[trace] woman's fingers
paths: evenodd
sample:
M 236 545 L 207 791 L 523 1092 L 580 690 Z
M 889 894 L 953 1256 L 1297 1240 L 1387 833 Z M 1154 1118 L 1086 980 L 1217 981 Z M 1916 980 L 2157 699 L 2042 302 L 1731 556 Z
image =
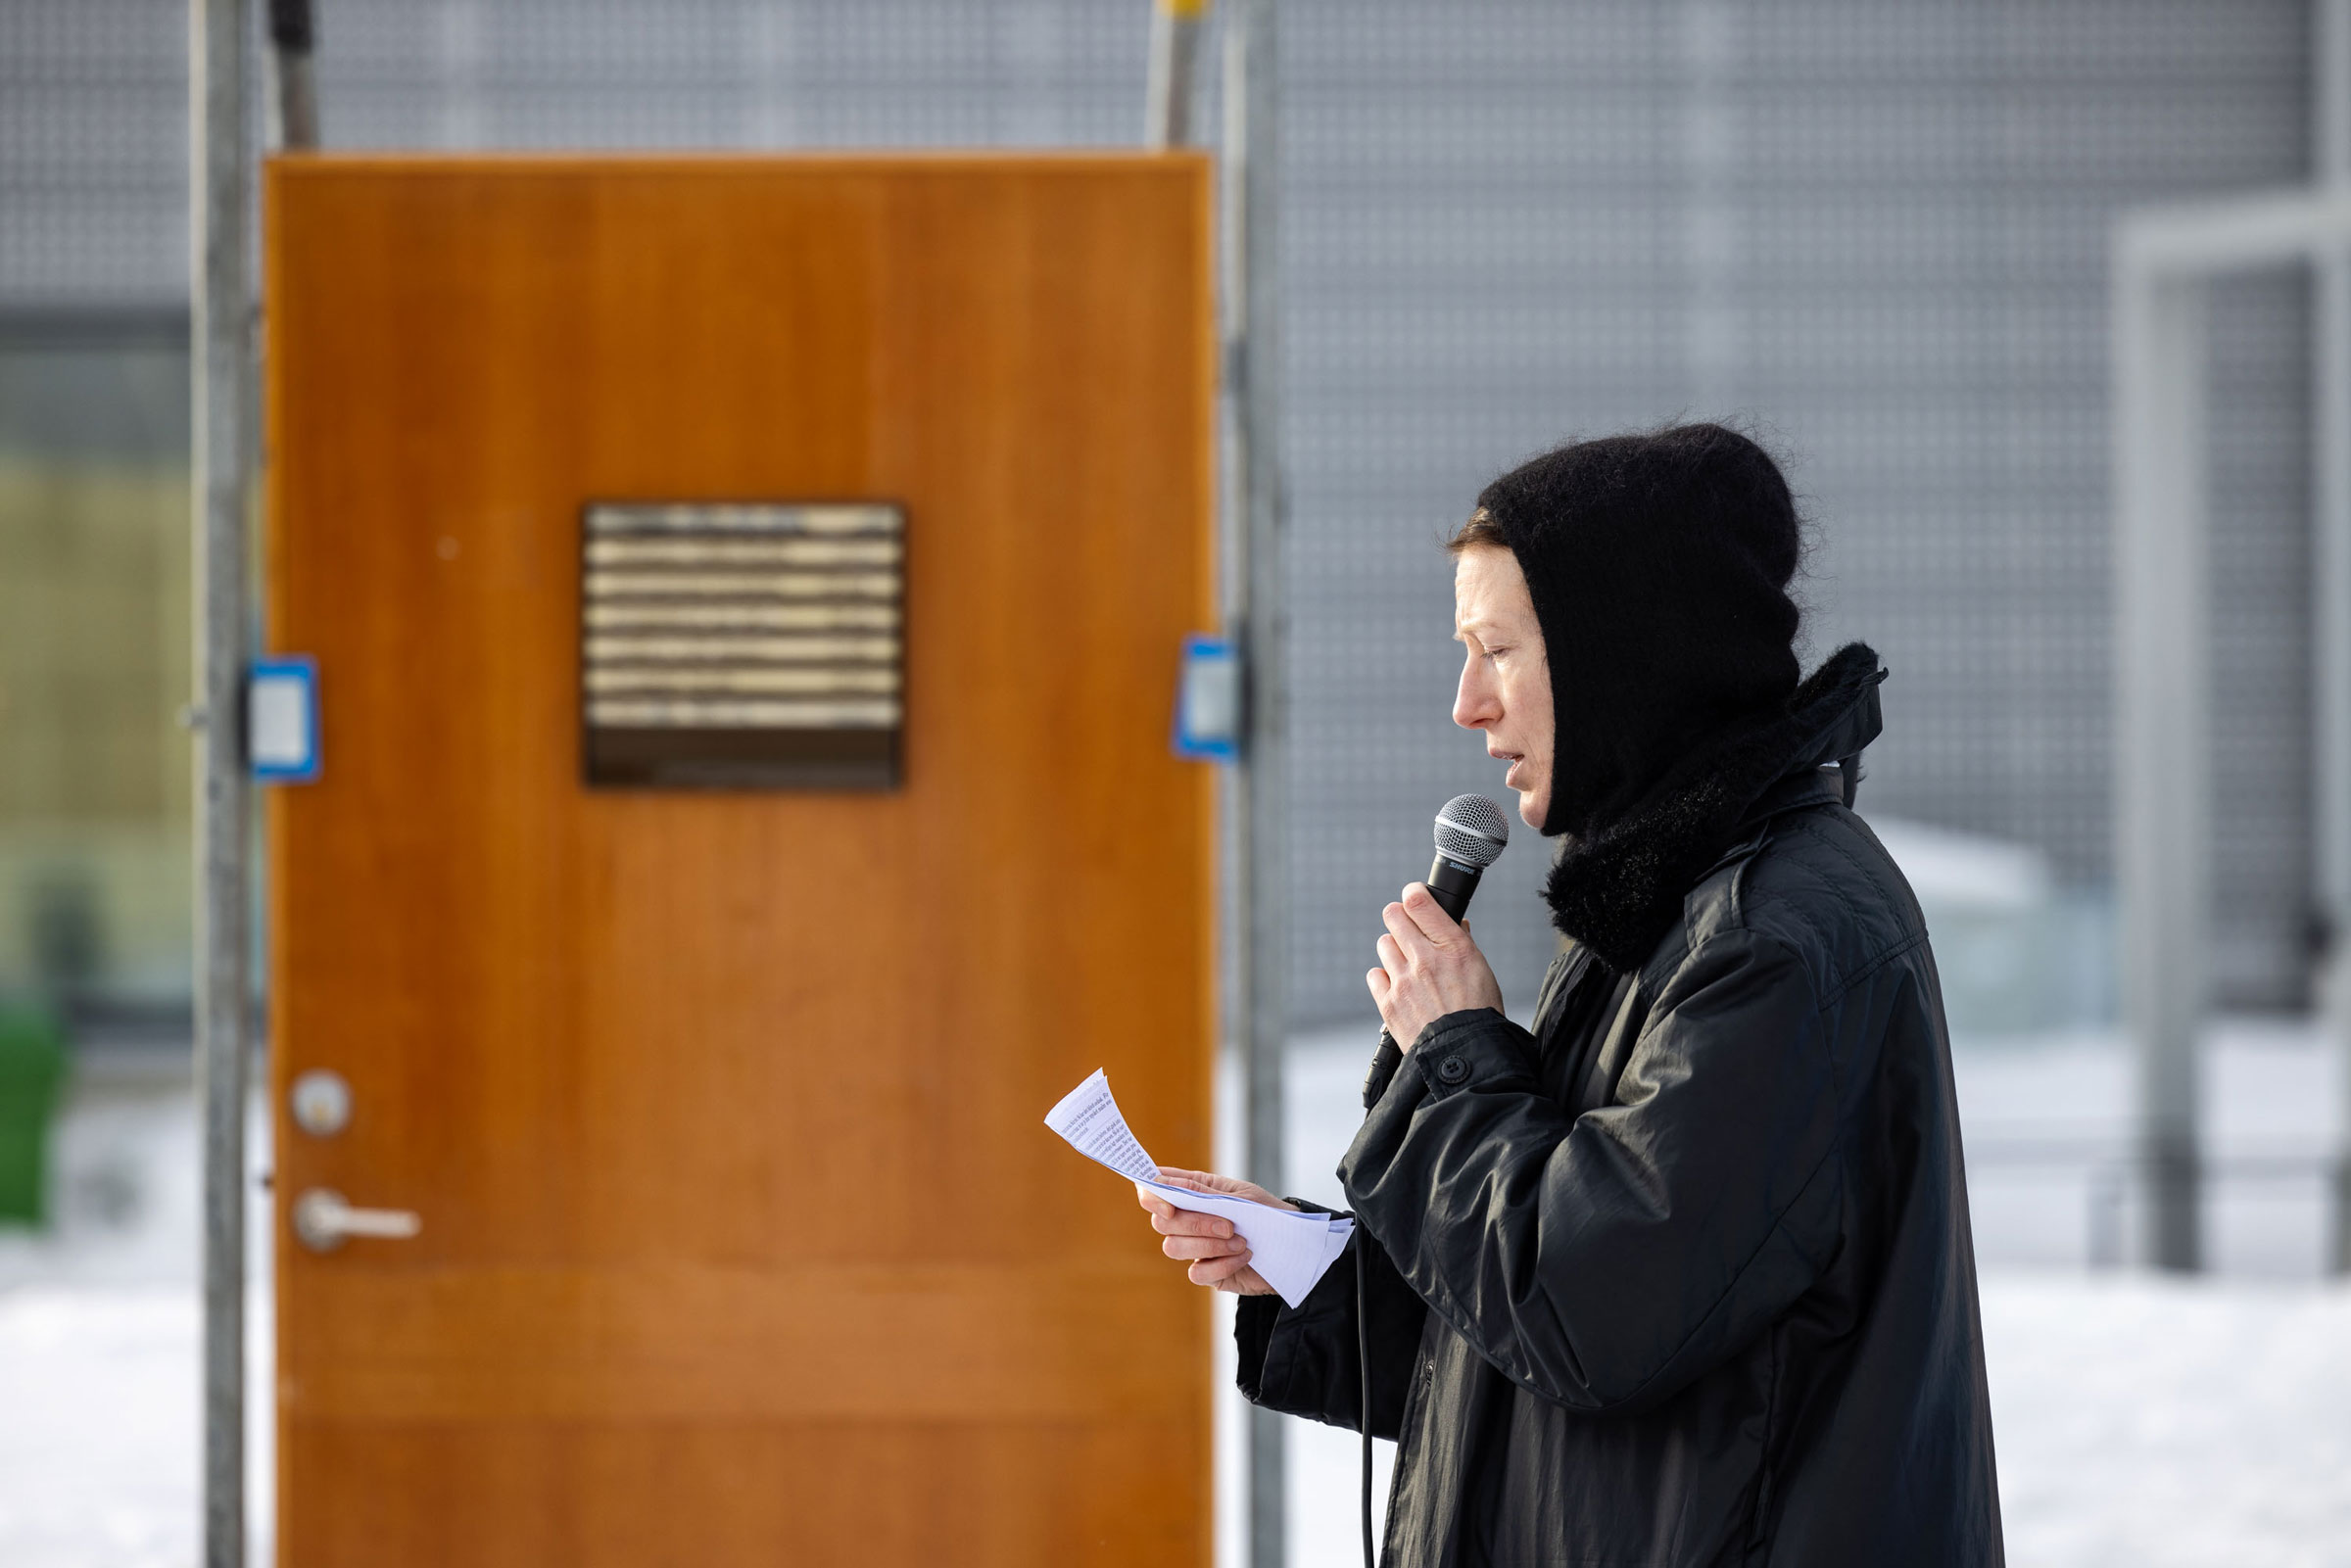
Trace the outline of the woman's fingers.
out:
M 1176 1209 L 1164 1203 L 1156 1207 L 1149 1206 L 1153 1229 L 1164 1236 L 1194 1236 L 1229 1239 L 1236 1233 L 1231 1220 L 1190 1211 Z
M 1255 1184 L 1241 1179 L 1213 1173 L 1161 1166 L 1159 1179 L 1170 1184 L 1190 1187 L 1214 1195 L 1244 1199 L 1250 1202 L 1284 1210 L 1295 1210 L 1294 1206 Z
M 1396 944 L 1400 954 L 1407 955 L 1416 963 L 1424 962 L 1433 955 L 1434 946 L 1429 935 L 1415 920 L 1405 904 L 1398 902 L 1383 907 L 1382 919 L 1390 939 Z
M 1222 1240 L 1233 1238 L 1236 1230 L 1229 1220 L 1186 1211 L 1173 1211 L 1165 1215 L 1154 1214 L 1152 1221 L 1154 1230 L 1165 1236 L 1199 1236 Z
M 1455 921 L 1436 901 L 1424 883 L 1414 883 L 1405 888 L 1401 897 L 1401 907 L 1416 928 L 1436 946 L 1453 940 L 1466 929 Z
M 1220 1289 L 1228 1285 L 1254 1283 L 1256 1278 L 1248 1263 L 1248 1254 L 1194 1262 L 1187 1269 L 1187 1277 L 1193 1284 Z

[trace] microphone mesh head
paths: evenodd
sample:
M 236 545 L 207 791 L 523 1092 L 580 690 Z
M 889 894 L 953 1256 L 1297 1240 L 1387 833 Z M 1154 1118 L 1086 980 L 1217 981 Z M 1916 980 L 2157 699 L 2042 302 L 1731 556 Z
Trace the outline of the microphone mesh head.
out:
M 1507 820 L 1498 806 L 1487 797 L 1465 793 L 1448 802 L 1438 813 L 1433 830 L 1437 852 L 1461 864 L 1483 869 L 1499 857 L 1508 842 L 1509 831 Z

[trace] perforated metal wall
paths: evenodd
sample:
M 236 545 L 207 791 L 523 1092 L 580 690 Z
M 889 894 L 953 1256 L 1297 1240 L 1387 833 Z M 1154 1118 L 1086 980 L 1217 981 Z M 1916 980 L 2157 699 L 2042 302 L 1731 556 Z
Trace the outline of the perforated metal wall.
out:
M 1743 418 L 1786 456 L 1822 541 L 1806 589 L 1815 657 L 1847 636 L 1872 640 L 1895 673 L 1866 800 L 1877 809 L 2034 842 L 2086 882 L 2107 873 L 2110 690 L 2104 278 L 2107 222 L 2121 205 L 2305 177 L 2309 165 L 2308 7 L 2299 0 L 1756 0 L 1284 1 L 1286 450 L 1294 529 L 1297 1005 L 1307 1019 L 1368 1015 L 1360 986 L 1379 901 L 1426 864 L 1428 816 L 1455 791 L 1498 784 L 1474 738 L 1451 730 L 1448 575 L 1434 543 L 1498 468 L 1559 438 L 1698 415 Z M 318 70 L 326 138 L 334 146 L 552 148 L 1130 142 L 1140 129 L 1147 4 L 1132 0 L 323 0 Z M 2224 990 L 2238 1002 L 2298 996 L 2308 856 L 2305 286 L 2280 277 L 2227 284 L 2215 304 L 2218 913 Z M 184 12 L 176 0 L 20 0 L 0 9 L 0 307 L 166 305 L 184 297 Z M 1533 894 L 1543 856 L 1525 833 L 1480 897 L 1475 924 L 1521 999 L 1550 945 Z

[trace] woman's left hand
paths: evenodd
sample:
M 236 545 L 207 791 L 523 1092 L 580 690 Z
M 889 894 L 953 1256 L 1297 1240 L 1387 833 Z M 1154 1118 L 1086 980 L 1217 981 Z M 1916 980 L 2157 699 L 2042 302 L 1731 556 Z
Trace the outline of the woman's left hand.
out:
M 1400 900 L 1382 910 L 1387 932 L 1377 940 L 1380 966 L 1367 972 L 1367 985 L 1390 1033 L 1402 1050 L 1411 1051 L 1427 1025 L 1448 1014 L 1480 1008 L 1504 1009 L 1499 984 L 1465 926 L 1455 922 L 1435 901 L 1422 882 L 1406 886 Z

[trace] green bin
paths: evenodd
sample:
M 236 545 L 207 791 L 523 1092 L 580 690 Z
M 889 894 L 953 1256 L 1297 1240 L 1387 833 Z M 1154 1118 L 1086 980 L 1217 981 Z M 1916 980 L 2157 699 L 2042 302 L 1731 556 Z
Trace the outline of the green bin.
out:
M 41 1224 L 45 1220 L 49 1131 L 64 1072 L 65 1057 L 60 1030 L 52 1018 L 37 1010 L 0 1006 L 0 1224 Z

